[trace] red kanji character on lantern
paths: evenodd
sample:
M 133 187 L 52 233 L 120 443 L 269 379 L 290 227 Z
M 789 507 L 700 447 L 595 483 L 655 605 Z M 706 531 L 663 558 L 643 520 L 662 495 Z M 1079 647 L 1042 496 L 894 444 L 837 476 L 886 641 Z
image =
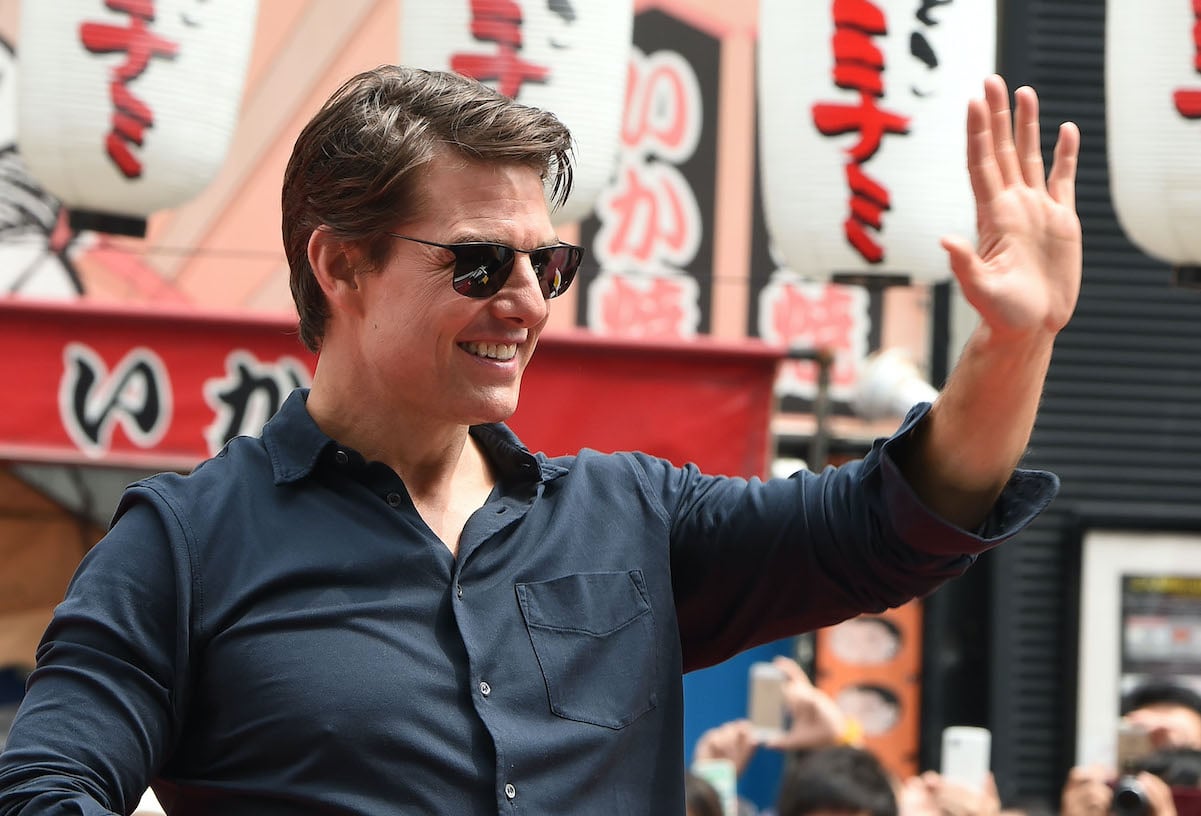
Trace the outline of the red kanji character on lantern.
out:
M 154 119 L 152 109 L 128 90 L 127 83 L 141 75 L 147 68 L 152 58 L 172 59 L 178 54 L 179 44 L 156 34 L 147 26 L 155 19 L 154 0 L 107 0 L 106 5 L 111 9 L 129 14 L 131 19 L 127 28 L 103 23 L 83 23 L 80 27 L 81 42 L 89 52 L 100 54 L 126 52 L 127 59 L 112 71 L 110 94 L 115 107 L 111 129 L 106 139 L 107 152 L 123 175 L 129 178 L 140 177 L 143 165 L 130 149 L 129 144 L 143 145 L 145 129 L 153 126 Z
M 499 92 L 516 99 L 524 82 L 544 82 L 550 77 L 550 68 L 522 59 L 518 52 L 523 43 L 522 30 L 523 17 L 519 5 L 511 0 L 472 0 L 472 34 L 476 39 L 496 43 L 499 49 L 493 54 L 452 54 L 450 65 L 453 71 L 485 82 L 496 81 Z

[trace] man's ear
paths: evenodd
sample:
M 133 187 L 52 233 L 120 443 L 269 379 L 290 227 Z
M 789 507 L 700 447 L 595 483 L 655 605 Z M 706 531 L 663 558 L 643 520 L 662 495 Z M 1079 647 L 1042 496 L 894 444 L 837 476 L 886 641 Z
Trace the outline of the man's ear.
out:
M 363 270 L 358 247 L 334 235 L 332 231 L 322 224 L 311 233 L 307 249 L 308 260 L 317 281 L 331 306 L 348 305 L 347 300 L 358 298 L 358 276 Z

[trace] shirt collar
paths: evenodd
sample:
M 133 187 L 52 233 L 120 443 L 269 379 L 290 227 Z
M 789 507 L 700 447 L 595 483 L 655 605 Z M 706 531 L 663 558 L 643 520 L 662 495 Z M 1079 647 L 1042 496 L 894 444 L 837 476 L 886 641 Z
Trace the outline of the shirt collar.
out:
M 288 484 L 307 477 L 313 470 L 325 449 L 335 442 L 320 429 L 307 411 L 306 406 L 309 388 L 297 388 L 289 395 L 280 410 L 264 425 L 262 439 L 271 460 L 275 485 Z M 504 423 L 472 426 L 470 433 L 483 447 L 489 459 L 504 477 L 530 478 L 545 481 L 566 474 L 565 469 L 548 461 L 544 456 L 534 456 Z
M 298 388 L 291 392 L 279 410 L 263 427 L 262 439 L 271 460 L 275 484 L 280 485 L 298 481 L 311 473 L 322 452 L 334 441 L 320 429 L 307 411 L 306 402 L 309 392 L 308 388 Z

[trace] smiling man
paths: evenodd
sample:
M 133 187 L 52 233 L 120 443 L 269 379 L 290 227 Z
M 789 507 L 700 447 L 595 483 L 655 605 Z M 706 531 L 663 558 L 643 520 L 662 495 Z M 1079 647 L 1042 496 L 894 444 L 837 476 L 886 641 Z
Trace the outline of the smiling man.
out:
M 968 155 L 979 220 L 979 250 L 957 237 L 944 240 L 950 263 L 982 320 L 945 389 L 858 463 L 766 481 L 711 476 L 636 452 L 549 457 L 528 451 L 506 426 L 554 297 L 571 285 L 584 251 L 559 241 L 548 212 L 571 191 L 570 135 L 557 119 L 452 74 L 385 66 L 351 78 L 299 134 L 283 186 L 283 236 L 303 341 L 320 355 L 311 390 L 296 390 L 258 438 L 239 437 L 188 476 L 160 475 L 129 487 L 107 537 L 87 556 L 48 629 L 0 767 L 0 814 L 129 812 L 150 781 L 169 814 L 683 814 L 683 672 L 718 662 L 757 644 L 902 603 L 965 571 L 975 555 L 1014 535 L 1050 502 L 1058 482 L 1052 474 L 1017 469 L 1032 427 L 1054 340 L 1073 312 L 1080 279 L 1080 228 L 1074 207 L 1076 128 L 1062 127 L 1052 169 L 1043 173 L 1035 93 L 1019 88 L 1016 115 L 999 76 L 968 107 Z

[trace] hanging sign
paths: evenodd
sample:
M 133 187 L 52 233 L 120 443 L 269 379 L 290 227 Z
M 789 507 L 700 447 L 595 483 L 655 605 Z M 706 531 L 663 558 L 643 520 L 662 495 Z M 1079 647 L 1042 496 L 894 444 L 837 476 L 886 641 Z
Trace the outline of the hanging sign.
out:
M 843 282 L 932 283 L 948 279 L 951 271 L 938 239 L 946 233 L 974 237 L 975 208 L 966 167 L 965 115 L 968 100 L 981 94 L 984 80 L 995 68 L 996 4 L 955 1 L 914 3 L 897 0 L 835 0 L 821 3 L 790 0 L 761 0 L 758 90 L 761 178 L 768 231 L 789 269 L 806 278 Z
M 258 0 L 22 0 L 20 15 L 20 61 L 17 145 L 32 174 L 69 208 L 74 228 L 144 235 L 146 218 L 154 212 L 176 206 L 197 194 L 211 181 L 224 160 L 237 117 L 253 36 Z
M 590 0 L 586 2 L 548 2 L 544 0 L 441 0 L 437 2 L 407 2 L 402 4 L 400 62 L 417 67 L 452 71 L 472 77 L 521 102 L 556 114 L 569 128 L 576 142 L 574 188 L 569 200 L 552 215 L 557 225 L 577 221 L 590 213 L 602 189 L 609 183 L 616 163 L 631 47 L 633 0 Z
M 1110 189 L 1119 223 L 1133 242 L 1149 254 L 1171 264 L 1193 285 L 1201 283 L 1201 118 L 1201 0 L 1167 0 L 1146 5 L 1110 0 L 1106 7 L 1105 98 Z

